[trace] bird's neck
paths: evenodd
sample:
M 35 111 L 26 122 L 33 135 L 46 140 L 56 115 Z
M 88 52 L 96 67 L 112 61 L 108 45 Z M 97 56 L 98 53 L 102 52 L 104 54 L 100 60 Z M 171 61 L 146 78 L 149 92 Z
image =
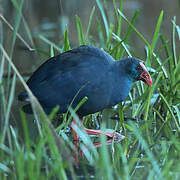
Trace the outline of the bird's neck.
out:
M 112 96 L 110 97 L 114 100 L 114 104 L 116 104 L 120 102 L 125 100 L 126 96 L 127 97 L 130 90 L 133 84 L 133 82 L 125 72 L 123 66 L 124 65 L 120 62 L 118 60 L 115 64 L 113 72 L 114 71 L 115 76 L 112 83 L 113 89 Z

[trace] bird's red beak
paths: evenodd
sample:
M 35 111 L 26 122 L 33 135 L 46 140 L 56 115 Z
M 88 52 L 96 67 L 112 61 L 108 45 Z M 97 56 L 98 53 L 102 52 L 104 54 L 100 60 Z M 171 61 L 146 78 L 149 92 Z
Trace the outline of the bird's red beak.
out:
M 152 79 L 149 73 L 143 63 L 139 62 L 141 63 L 139 63 L 143 70 L 142 74 L 140 75 L 139 80 L 143 80 L 142 81 L 150 86 L 152 86 Z

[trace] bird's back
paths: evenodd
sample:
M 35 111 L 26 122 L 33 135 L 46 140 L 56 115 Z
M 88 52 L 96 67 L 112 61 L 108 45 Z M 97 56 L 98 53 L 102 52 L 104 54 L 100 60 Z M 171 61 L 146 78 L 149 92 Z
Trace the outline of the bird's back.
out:
M 79 66 L 84 65 L 88 66 L 89 64 L 91 65 L 102 64 L 107 65 L 112 63 L 113 59 L 109 54 L 102 50 L 101 49 L 89 46 L 84 45 L 77 48 L 67 51 L 56 56 L 51 58 L 41 65 L 33 74 L 27 82 L 27 84 L 31 86 L 35 85 L 48 77 L 53 75 L 57 72 L 62 72 L 69 71 L 75 67 L 75 68 Z
M 81 47 L 68 51 L 52 58 L 47 61 L 37 69 L 31 77 L 27 82 L 27 84 L 38 99 L 45 110 L 48 114 L 54 106 L 59 105 L 60 107 L 60 113 L 67 111 L 67 107 L 73 100 L 74 107 L 78 104 L 80 100 L 86 96 L 88 97 L 88 101 L 84 105 L 79 113 L 84 115 L 95 112 L 107 106 L 108 100 L 111 94 L 107 82 L 110 81 L 109 77 L 111 77 L 111 67 L 114 62 L 113 58 L 108 54 L 102 50 L 93 47 L 85 46 L 81 46 Z

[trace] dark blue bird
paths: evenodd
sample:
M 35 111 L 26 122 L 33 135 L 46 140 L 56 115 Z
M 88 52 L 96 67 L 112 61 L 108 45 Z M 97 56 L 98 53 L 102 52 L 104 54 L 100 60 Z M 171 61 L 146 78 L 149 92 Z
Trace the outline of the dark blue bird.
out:
M 125 58 L 118 61 L 114 60 L 109 54 L 102 50 L 94 47 L 86 46 L 81 46 L 58 55 L 49 59 L 36 70 L 27 82 L 27 84 L 40 103 L 47 114 L 58 104 L 60 108 L 58 113 L 64 113 L 68 111 L 68 107 L 72 102 L 72 107 L 75 108 L 78 103 L 86 96 L 88 99 L 80 108 L 77 112 L 80 117 L 94 113 L 117 104 L 126 98 L 134 82 L 141 80 L 152 87 L 152 80 L 143 63 L 135 58 Z M 29 98 L 26 92 L 22 92 L 19 96 L 19 100 L 25 101 Z M 27 113 L 32 113 L 31 107 L 29 104 L 24 106 L 23 110 Z

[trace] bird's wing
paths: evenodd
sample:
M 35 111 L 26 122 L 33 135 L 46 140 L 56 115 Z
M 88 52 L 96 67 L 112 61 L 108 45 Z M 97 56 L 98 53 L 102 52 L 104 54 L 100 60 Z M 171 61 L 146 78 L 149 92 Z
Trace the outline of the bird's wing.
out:
M 78 92 L 81 91 L 79 99 L 83 98 L 87 94 L 94 92 L 87 92 L 99 87 L 98 91 L 102 93 L 106 88 L 102 86 L 102 81 L 107 80 L 106 78 L 102 78 L 108 70 L 109 66 L 112 62 L 107 55 L 97 49 L 93 50 L 88 48 L 84 50 L 80 49 L 74 49 L 65 53 L 59 55 L 54 58 L 49 60 L 40 67 L 32 76 L 28 82 L 28 86 L 30 87 L 32 91 L 42 104 L 44 103 L 47 106 L 54 106 L 55 104 L 64 105 L 69 104 Z
M 73 67 L 81 66 L 81 64 L 84 64 L 85 65 L 89 63 L 97 63 L 108 64 L 113 62 L 114 61 L 112 57 L 107 53 L 100 49 L 94 47 L 86 46 L 84 45 L 66 52 L 58 55 L 49 59 L 36 70 L 31 77 L 27 82 L 27 84 L 31 87 L 36 86 L 43 81 L 49 77 L 52 76 L 56 75 L 56 73 L 61 72 L 66 72 L 70 71 Z

